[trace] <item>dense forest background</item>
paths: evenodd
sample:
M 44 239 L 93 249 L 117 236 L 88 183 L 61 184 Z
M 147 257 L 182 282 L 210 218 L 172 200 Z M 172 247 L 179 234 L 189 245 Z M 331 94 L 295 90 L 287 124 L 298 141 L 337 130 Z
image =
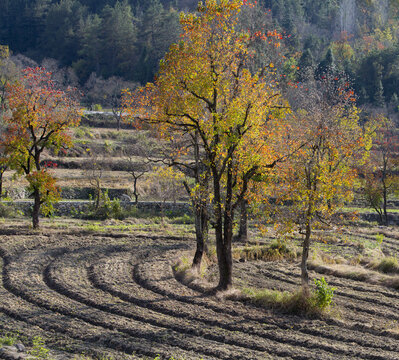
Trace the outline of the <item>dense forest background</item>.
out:
M 159 61 L 163 56 L 171 43 L 178 41 L 180 32 L 179 11 L 195 10 L 198 0 L 0 0 L 0 44 L 8 45 L 13 55 L 12 59 L 17 65 L 25 66 L 37 63 L 61 74 L 63 83 L 77 85 L 85 90 L 88 102 L 106 103 L 105 99 L 113 98 L 109 93 L 124 86 L 133 86 L 151 81 L 156 73 Z M 285 38 L 284 52 L 287 57 L 283 66 L 284 77 L 299 84 L 308 76 L 320 76 L 327 70 L 347 75 L 356 91 L 360 104 L 397 111 L 398 107 L 399 65 L 399 0 L 259 0 L 255 5 L 242 13 L 240 25 L 244 28 L 269 30 L 277 28 Z

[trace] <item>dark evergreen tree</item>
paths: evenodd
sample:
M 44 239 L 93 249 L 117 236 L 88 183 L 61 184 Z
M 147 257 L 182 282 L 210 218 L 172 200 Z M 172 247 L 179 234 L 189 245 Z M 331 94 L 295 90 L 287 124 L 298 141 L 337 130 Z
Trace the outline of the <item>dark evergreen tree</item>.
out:
M 133 66 L 136 55 L 136 49 L 135 47 L 137 32 L 136 28 L 133 22 L 133 14 L 130 6 L 126 0 L 122 1 L 117 1 L 114 7 L 107 6 L 103 9 L 101 17 L 102 17 L 100 36 L 101 41 L 100 74 L 105 77 L 109 77 L 114 75 L 121 76 L 132 79 L 133 75 Z
M 382 82 L 381 78 L 378 78 L 376 83 L 375 85 L 374 102 L 375 106 L 379 107 L 383 107 L 385 104 L 384 91 Z
M 73 66 L 81 82 L 84 83 L 89 78 L 90 74 L 94 72 L 100 74 L 100 61 L 102 48 L 101 47 L 101 40 L 99 35 L 101 28 L 101 18 L 97 15 L 91 15 L 81 22 L 79 29 L 80 49 L 78 53 L 80 59 L 74 62 Z
M 146 8 L 142 16 L 140 17 L 139 30 L 140 37 L 138 42 L 139 56 L 136 72 L 136 79 L 143 83 L 148 81 L 152 81 L 157 70 L 159 62 L 162 58 L 172 43 L 178 40 L 180 32 L 178 13 L 172 8 L 166 11 L 159 0 L 149 0 Z
M 100 14 L 103 9 L 106 5 L 108 5 L 112 7 L 114 6 L 117 0 L 80 0 L 80 3 L 83 5 L 88 7 L 91 12 L 96 14 Z
M 398 112 L 399 110 L 398 105 L 399 107 L 399 99 L 395 91 L 392 96 L 390 101 L 390 105 L 395 112 Z
M 314 61 L 313 56 L 310 50 L 311 49 L 306 49 L 302 54 L 298 62 L 299 71 L 298 72 L 298 81 L 304 81 L 311 80 L 311 79 L 314 75 Z
M 78 35 L 79 25 L 83 20 L 87 10 L 82 6 L 78 0 L 62 0 L 59 2 L 53 4 L 50 8 L 46 19 L 44 31 L 40 38 L 41 47 L 44 53 L 41 55 L 57 59 L 64 65 L 69 65 L 76 59 L 79 48 L 79 39 Z
M 366 87 L 361 87 L 359 94 L 359 103 L 361 104 L 368 103 L 369 101 L 369 96 L 365 88 Z
M 331 48 L 329 48 L 325 56 L 322 61 L 321 61 L 317 67 L 316 72 L 316 77 L 320 79 L 328 73 L 334 73 L 336 70 L 334 56 Z

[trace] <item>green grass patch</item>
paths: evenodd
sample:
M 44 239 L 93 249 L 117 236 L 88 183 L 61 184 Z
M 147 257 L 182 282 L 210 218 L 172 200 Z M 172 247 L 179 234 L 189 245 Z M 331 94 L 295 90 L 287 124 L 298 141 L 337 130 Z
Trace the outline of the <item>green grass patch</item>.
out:
M 385 273 L 399 273 L 399 263 L 397 258 L 395 257 L 385 257 L 380 260 L 376 262 L 374 262 L 371 266 L 372 269 Z

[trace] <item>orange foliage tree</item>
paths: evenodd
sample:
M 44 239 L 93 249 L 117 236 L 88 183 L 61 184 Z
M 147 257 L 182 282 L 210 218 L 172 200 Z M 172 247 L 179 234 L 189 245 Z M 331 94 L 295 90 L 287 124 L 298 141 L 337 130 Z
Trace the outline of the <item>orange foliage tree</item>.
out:
M 213 207 L 212 218 L 215 229 L 217 254 L 219 270 L 219 283 L 217 289 L 226 290 L 232 286 L 232 260 L 231 247 L 235 211 L 248 190 L 249 183 L 253 177 L 274 167 L 280 156 L 275 144 L 277 133 L 284 133 L 284 120 L 287 109 L 279 91 L 274 63 L 269 63 L 258 70 L 253 70 L 253 61 L 255 57 L 254 42 L 261 42 L 273 52 L 279 45 L 278 40 L 281 36 L 276 31 L 251 33 L 237 30 L 237 18 L 241 9 L 249 1 L 235 0 L 209 0 L 198 4 L 198 14 L 181 14 L 182 36 L 180 43 L 171 46 L 160 66 L 159 72 L 154 84 L 149 84 L 136 94 L 125 92 L 125 105 L 130 115 L 145 118 L 156 126 L 157 132 L 170 139 L 190 135 L 197 140 L 200 148 L 198 152 L 199 160 L 211 177 L 211 199 Z
M 340 84 L 341 80 L 335 77 L 326 76 L 323 80 L 309 85 L 309 89 L 302 98 L 297 98 L 296 103 L 299 108 L 292 114 L 295 126 L 294 133 L 300 134 L 302 146 L 280 167 L 278 185 L 282 199 L 292 202 L 284 222 L 285 230 L 299 229 L 300 233 L 304 235 L 301 268 L 302 287 L 305 295 L 309 295 L 309 278 L 307 267 L 312 232 L 316 226 L 329 224 L 332 216 L 343 206 L 344 202 L 352 199 L 354 186 L 357 174 L 356 169 L 357 165 L 365 159 L 371 146 L 371 136 L 367 134 L 359 124 L 359 117 L 355 102 L 354 92 L 347 88 L 347 84 Z
M 39 228 L 39 215 L 41 207 L 44 213 L 50 212 L 53 204 L 59 197 L 59 191 L 52 176 L 47 167 L 43 167 L 41 163 L 41 156 L 46 149 L 57 152 L 61 149 L 72 145 L 71 139 L 67 132 L 70 127 L 77 126 L 80 120 L 77 102 L 75 98 L 76 93 L 74 89 L 69 89 L 65 92 L 57 89 L 50 73 L 42 68 L 27 68 L 23 70 L 23 75 L 19 81 L 7 85 L 6 91 L 9 111 L 5 114 L 4 119 L 7 125 L 7 133 L 1 141 L 11 159 L 10 166 L 15 169 L 21 174 L 25 174 L 27 180 L 34 199 L 32 218 L 34 228 Z

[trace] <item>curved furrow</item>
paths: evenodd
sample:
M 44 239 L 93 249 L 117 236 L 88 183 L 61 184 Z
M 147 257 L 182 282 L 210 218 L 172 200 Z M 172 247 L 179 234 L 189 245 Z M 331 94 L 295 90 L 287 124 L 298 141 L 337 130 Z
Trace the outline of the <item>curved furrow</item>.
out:
M 361 321 L 366 323 L 370 323 L 370 316 L 372 314 L 373 326 L 384 326 L 387 322 L 387 318 L 391 321 L 395 320 L 399 320 L 399 316 L 397 314 L 398 306 L 396 302 L 392 301 L 392 297 L 384 298 L 382 294 L 378 294 L 378 296 L 367 296 L 365 292 L 361 291 L 360 293 L 353 289 L 351 281 L 346 279 L 338 278 L 332 275 L 327 275 L 326 278 L 329 284 L 338 288 L 335 291 L 335 303 L 344 309 L 348 309 L 344 315 L 345 319 L 355 322 Z M 280 267 L 272 263 L 263 263 L 263 267 L 268 267 L 268 269 L 259 271 L 261 273 L 267 273 L 272 272 L 274 275 L 273 279 L 266 278 L 262 286 L 268 288 L 278 288 L 281 290 L 294 290 L 293 283 L 300 284 L 300 277 L 298 268 L 288 264 L 284 267 Z M 390 335 L 395 337 L 395 334 Z
M 382 300 L 383 298 L 399 300 L 399 291 L 381 285 L 368 283 L 364 281 L 351 279 L 334 274 L 320 274 L 329 279 L 329 284 L 337 288 L 336 294 L 338 294 L 339 289 L 343 287 L 348 288 L 358 293 L 359 300 L 367 298 L 367 295 L 373 294 L 371 298 L 373 303 L 378 303 L 381 305 L 386 305 L 387 303 Z M 300 283 L 300 274 L 299 265 L 287 264 L 283 267 L 270 262 L 260 262 L 256 264 L 251 264 L 255 269 L 253 270 L 257 273 L 261 272 L 263 274 L 269 279 L 283 280 L 286 283 L 296 285 Z M 399 311 L 399 304 L 396 302 L 389 301 L 387 305 L 396 307 Z M 310 274 L 318 274 L 317 269 L 310 270 Z M 241 264 L 236 264 L 239 269 Z
M 245 333 L 237 334 L 240 328 L 237 326 L 230 330 L 220 327 L 218 322 L 213 321 L 211 326 L 196 319 L 192 320 L 184 319 L 158 312 L 153 311 L 149 309 L 141 302 L 136 300 L 134 307 L 130 302 L 121 301 L 105 292 L 91 286 L 87 279 L 86 272 L 79 264 L 73 256 L 73 254 L 67 254 L 57 259 L 46 269 L 45 281 L 49 286 L 65 295 L 85 304 L 105 311 L 176 331 L 185 334 L 189 334 L 231 345 L 235 345 L 249 349 L 268 352 L 273 351 L 276 358 L 277 356 L 274 350 L 277 343 L 275 343 L 254 335 L 249 336 Z M 281 354 L 285 356 L 289 353 L 285 352 Z M 95 301 L 96 297 L 101 301 Z M 172 315 L 177 315 L 174 311 Z
M 250 324 L 250 329 L 243 325 L 244 322 L 248 324 L 248 319 L 241 319 L 234 318 L 228 322 L 215 313 L 208 314 L 210 309 L 197 309 L 191 305 L 186 303 L 178 311 L 167 311 L 164 301 L 162 307 L 150 306 L 152 308 L 178 317 L 182 316 L 209 324 L 206 319 L 209 318 L 213 319 L 215 316 L 219 316 L 217 322 L 218 326 L 243 333 L 249 333 L 253 335 L 258 335 L 264 338 L 269 338 L 280 343 L 291 344 L 298 346 L 302 346 L 308 349 L 312 348 L 319 349 L 318 351 L 331 351 L 331 345 L 323 342 L 320 336 L 323 336 L 322 332 L 315 331 L 315 335 L 311 333 L 315 330 L 307 330 L 305 335 L 295 330 L 290 329 L 286 326 L 273 326 L 273 329 L 257 329 L 258 322 L 254 324 Z M 115 276 L 113 276 L 113 285 L 109 286 L 104 286 L 106 280 L 99 281 L 94 275 L 94 283 L 98 286 L 114 294 L 134 303 L 140 302 L 136 295 L 138 289 L 131 288 L 129 294 L 119 291 L 115 289 Z M 379 346 L 388 351 L 396 351 L 398 347 L 394 347 L 379 339 L 373 339 L 372 345 L 363 343 L 367 347 L 374 348 Z M 334 353 L 349 354 L 354 353 L 342 345 L 337 344 L 334 348 Z M 352 343 L 357 340 L 356 337 L 344 338 L 337 333 L 337 338 L 344 343 Z M 126 273 L 124 280 L 121 282 L 125 288 L 128 283 L 128 276 Z M 334 335 L 330 333 L 325 337 L 330 340 L 334 338 Z M 150 293 L 145 293 L 145 299 L 152 299 Z M 365 358 L 372 356 L 368 353 L 364 353 Z M 200 318 L 196 315 L 200 313 L 205 317 Z M 238 321 L 240 322 L 240 326 L 233 325 Z M 118 273 L 114 268 L 112 274 Z M 108 266 L 99 266 L 103 269 Z M 153 301 L 156 303 L 154 298 L 147 306 Z M 265 319 L 265 323 L 271 323 Z M 225 313 L 224 317 L 229 316 Z M 169 306 L 177 306 L 173 304 Z M 192 316 L 193 313 L 197 316 Z
M 3 273 L 1 276 L 0 296 L 2 300 L 0 307 L 0 312 L 5 314 L 16 322 L 20 322 L 28 325 L 30 329 L 35 329 L 34 334 L 40 333 L 53 334 L 54 338 L 59 336 L 76 341 L 75 347 L 82 350 L 77 353 L 90 352 L 104 355 L 104 353 L 116 358 L 125 360 L 128 355 L 136 353 L 147 356 L 154 356 L 158 353 L 165 354 L 165 356 L 178 353 L 177 349 L 160 345 L 158 349 L 153 349 L 152 342 L 141 338 L 135 339 L 119 333 L 117 331 L 93 325 L 76 318 L 72 318 L 56 311 L 52 311 L 37 305 L 24 299 L 8 289 L 7 281 L 4 276 L 6 271 L 7 258 L 3 266 Z M 187 359 L 198 359 L 193 354 Z M 187 352 L 182 352 L 182 356 L 187 356 Z M 79 343 L 85 344 L 79 348 Z
M 399 291 L 390 290 L 383 286 L 379 285 L 371 285 L 365 286 L 365 283 L 361 281 L 348 279 L 334 275 L 326 275 L 328 282 L 331 286 L 337 287 L 335 293 L 336 295 L 344 297 L 350 297 L 357 300 L 374 304 L 377 304 L 383 307 L 388 307 L 390 311 L 399 311 L 399 303 L 391 300 L 399 300 Z M 278 268 L 273 265 L 273 274 L 283 274 L 284 280 L 290 280 L 286 282 L 292 283 L 295 282 L 299 283 L 300 279 L 299 267 L 292 267 Z M 314 274 L 317 273 L 316 271 L 309 272 Z M 352 293 L 347 293 L 349 289 Z M 372 296 L 368 295 L 372 292 Z
M 333 333 L 323 333 L 323 331 L 318 331 L 317 326 L 305 326 L 307 338 L 297 329 L 290 328 L 285 324 L 278 324 L 275 318 L 267 317 L 264 312 L 259 311 L 259 316 L 256 317 L 256 321 L 251 327 L 249 331 L 255 332 L 260 323 L 268 324 L 269 328 L 273 324 L 274 329 L 262 335 L 268 337 L 273 336 L 275 340 L 287 342 L 295 341 L 298 346 L 305 346 L 309 348 L 322 348 L 328 351 L 333 350 L 329 341 L 326 348 L 324 348 L 320 336 L 332 340 L 336 340 L 338 344 L 334 344 L 334 353 L 353 353 L 348 349 L 343 350 L 339 342 L 347 343 L 362 342 L 362 345 L 371 347 L 363 355 L 365 358 L 379 356 L 379 351 L 374 354 L 370 355 L 370 351 L 373 352 L 373 348 L 380 347 L 389 351 L 395 352 L 399 349 L 397 345 L 380 338 L 375 338 L 368 343 L 362 341 L 362 337 L 357 334 L 346 338 L 341 335 L 342 331 L 333 327 Z M 98 266 L 94 272 L 94 282 L 99 286 L 128 301 L 137 302 L 137 289 L 134 285 L 129 283 L 130 272 L 122 269 L 117 270 L 112 266 L 116 262 L 111 262 L 108 266 L 103 264 Z M 178 312 L 177 316 L 183 316 L 192 317 L 192 314 L 207 314 L 211 310 L 207 307 L 210 303 L 209 299 L 202 299 L 198 295 L 193 298 L 185 294 L 186 302 L 181 305 L 168 305 L 175 307 Z M 227 309 L 225 304 L 219 304 L 215 303 L 219 311 L 210 315 L 209 319 L 219 315 L 220 320 L 218 321 L 220 326 L 228 326 L 233 330 L 231 327 L 231 321 L 240 322 L 243 331 L 247 331 L 241 323 L 253 322 L 254 319 L 249 319 L 244 310 L 239 318 L 236 312 L 234 315 L 222 311 Z M 152 299 L 153 303 L 149 301 L 148 306 L 159 311 L 156 304 L 156 300 L 159 295 L 148 292 L 144 294 L 145 299 Z M 184 308 L 192 305 L 190 299 L 202 300 L 206 303 L 198 306 L 196 312 L 191 310 L 186 313 Z M 113 276 L 111 284 L 110 276 L 101 275 L 107 267 Z M 122 278 L 118 278 L 123 292 L 117 285 L 118 279 L 114 275 L 123 273 Z M 163 269 L 159 272 L 164 279 L 168 273 L 167 269 Z M 309 335 L 319 336 L 317 338 L 308 337 Z M 240 304 L 233 304 L 234 307 L 240 307 Z M 204 321 L 204 318 L 197 318 L 197 320 Z M 281 338 L 276 338 L 276 334 L 281 335 Z M 164 305 L 162 311 L 167 307 Z M 174 296 L 176 296 L 176 291 L 174 291 Z M 171 304 L 170 299 L 167 304 Z M 360 357 L 360 353 L 356 356 Z
M 225 347 L 216 342 L 203 339 L 200 341 L 194 337 L 189 335 L 184 335 L 147 324 L 148 323 L 131 320 L 118 315 L 113 315 L 83 304 L 59 294 L 45 286 L 41 278 L 41 274 L 47 262 L 44 256 L 35 257 L 35 261 L 30 260 L 32 252 L 28 255 L 20 255 L 16 260 L 4 267 L 8 278 L 7 285 L 8 289 L 25 300 L 45 309 L 57 312 L 70 317 L 81 320 L 89 324 L 120 332 L 136 339 L 145 339 L 156 344 L 165 344 L 171 348 L 176 348 L 176 352 L 192 351 L 200 356 L 200 354 L 221 359 L 230 359 L 232 354 L 225 351 Z M 257 358 L 261 355 L 255 351 L 243 350 L 233 345 L 230 351 L 234 351 L 236 359 L 245 359 L 248 353 L 252 354 L 253 358 Z M 29 275 L 20 280 L 21 264 L 31 264 L 34 263 Z
M 136 280 L 144 286 L 158 293 L 174 298 L 179 298 L 178 292 L 174 288 L 172 292 L 168 287 L 172 288 L 176 285 L 174 280 L 170 275 L 169 279 L 164 276 L 157 279 L 157 281 L 154 280 L 154 274 L 164 274 L 169 270 L 170 272 L 170 266 L 168 267 L 167 263 L 164 263 L 164 267 L 155 271 L 151 271 L 151 276 L 146 275 L 146 271 L 148 271 L 149 266 L 148 264 L 138 271 L 139 266 L 136 266 L 135 273 Z M 364 328 L 364 324 L 368 324 L 370 316 L 366 311 L 356 313 L 356 314 L 351 311 L 347 311 L 346 314 L 351 323 L 346 326 L 352 329 L 360 328 L 363 331 L 367 331 L 374 335 L 381 336 L 381 326 L 374 329 L 374 325 L 369 327 Z M 283 273 L 283 276 L 289 277 L 293 275 L 286 269 L 291 265 L 283 263 L 284 270 L 278 269 L 278 271 Z M 388 332 L 384 332 L 384 337 L 387 336 L 399 339 L 399 334 Z M 295 283 L 298 284 L 300 283 L 299 279 L 295 280 L 291 280 L 289 285 L 292 287 L 288 290 L 296 290 L 292 285 Z M 285 284 L 278 280 L 272 288 L 278 288 Z M 385 326 L 386 322 L 386 317 L 380 317 L 380 324 Z M 193 298 L 195 302 L 203 302 L 203 299 L 198 298 Z M 234 304 L 234 312 L 239 311 L 240 307 Z M 181 301 L 192 301 L 184 297 L 180 297 Z M 158 263 L 154 263 L 153 266 L 159 266 Z M 165 282 L 170 284 L 168 286 L 164 286 Z M 296 267 L 293 271 L 299 271 Z M 341 297 L 337 297 L 338 303 Z M 245 307 L 241 310 L 246 311 Z M 361 310 L 365 310 L 364 306 Z M 344 299 L 347 301 L 348 298 Z M 226 308 L 225 303 L 224 306 Z
M 180 333 L 149 324 L 145 320 L 141 321 L 129 319 L 123 316 L 115 315 L 82 303 L 64 296 L 48 288 L 41 277 L 48 261 L 44 255 L 32 252 L 19 256 L 5 268 L 9 279 L 7 287 L 27 301 L 51 311 L 56 311 L 64 315 L 80 319 L 90 324 L 119 332 L 138 339 L 146 339 L 157 344 L 164 344 L 183 351 L 194 352 L 200 356 L 200 354 L 221 359 L 230 359 L 232 353 L 236 359 L 246 359 L 248 355 L 255 359 L 267 356 L 264 350 L 251 350 L 247 348 L 243 349 L 233 344 L 227 350 L 225 345 L 215 341 Z M 22 279 L 17 275 L 23 265 L 35 263 L 30 270 L 30 276 L 26 276 Z M 289 355 L 284 350 L 283 356 Z M 36 255 L 33 262 L 32 254 Z M 268 350 L 272 351 L 270 345 Z
M 318 338 L 309 337 L 305 338 L 299 333 L 292 332 L 287 326 L 283 329 L 267 324 L 267 332 L 264 326 L 259 327 L 259 324 L 248 324 L 247 319 L 237 319 L 236 317 L 227 321 L 228 315 L 224 313 L 222 319 L 219 314 L 209 314 L 209 309 L 198 309 L 189 304 L 185 304 L 176 311 L 172 310 L 167 311 L 164 301 L 160 307 L 150 305 L 153 301 L 156 305 L 156 300 L 150 297 L 148 292 L 143 295 L 146 300 L 151 299 L 146 305 L 164 313 L 172 314 L 177 317 L 184 316 L 209 325 L 208 319 L 214 319 L 216 315 L 220 317 L 216 322 L 218 325 L 231 330 L 241 332 L 241 336 L 248 333 L 266 338 L 270 338 L 280 344 L 284 343 L 286 348 L 290 344 L 299 347 L 306 347 L 306 357 L 311 358 L 311 349 L 318 349 L 316 356 L 318 358 L 323 351 L 331 352 L 331 346 L 327 343 Z M 137 289 L 131 288 L 129 294 L 116 290 L 114 286 L 109 286 L 104 289 L 110 291 L 115 295 L 132 302 L 137 303 Z M 348 354 L 352 355 L 352 350 L 341 349 L 339 345 L 334 348 L 334 353 Z M 100 288 L 104 288 L 104 281 L 93 280 Z M 123 281 L 124 287 L 126 287 L 127 282 L 126 277 Z M 215 319 L 210 322 L 215 325 Z M 172 301 L 172 306 L 177 307 Z M 386 345 L 380 344 L 386 349 Z M 291 355 L 295 357 L 302 355 Z M 118 273 L 113 270 L 113 274 Z M 199 313 L 203 317 L 198 317 Z M 102 269 L 107 266 L 101 266 Z M 193 318 L 192 314 L 196 314 Z M 277 349 L 274 353 L 278 353 Z
M 159 352 L 163 358 L 175 357 L 189 359 L 299 359 L 376 359 L 399 360 L 399 335 L 381 329 L 384 314 L 394 321 L 398 309 L 395 292 L 383 287 L 327 275 L 328 282 L 337 288 L 336 297 L 338 304 L 342 304 L 344 321 L 331 319 L 319 320 L 273 313 L 242 302 L 222 301 L 203 293 L 200 287 L 191 288 L 179 282 L 173 275 L 171 258 L 180 258 L 182 250 L 187 250 L 191 242 L 178 237 L 137 235 L 87 233 L 85 238 L 68 233 L 60 245 L 59 237 L 64 231 L 32 234 L 20 240 L 17 233 L 12 241 L 1 239 L 5 262 L 2 281 L 5 287 L 0 287 L 0 318 L 9 318 L 19 326 L 26 325 L 35 331 L 53 334 L 64 339 L 70 339 L 78 347 L 87 344 L 88 349 L 109 352 L 115 359 L 127 359 L 132 352 L 152 357 Z M 248 262 L 235 264 L 235 271 L 245 271 L 242 281 L 246 286 L 273 287 L 284 290 L 298 288 L 300 271 L 292 265 Z M 386 245 L 394 245 L 386 235 Z

